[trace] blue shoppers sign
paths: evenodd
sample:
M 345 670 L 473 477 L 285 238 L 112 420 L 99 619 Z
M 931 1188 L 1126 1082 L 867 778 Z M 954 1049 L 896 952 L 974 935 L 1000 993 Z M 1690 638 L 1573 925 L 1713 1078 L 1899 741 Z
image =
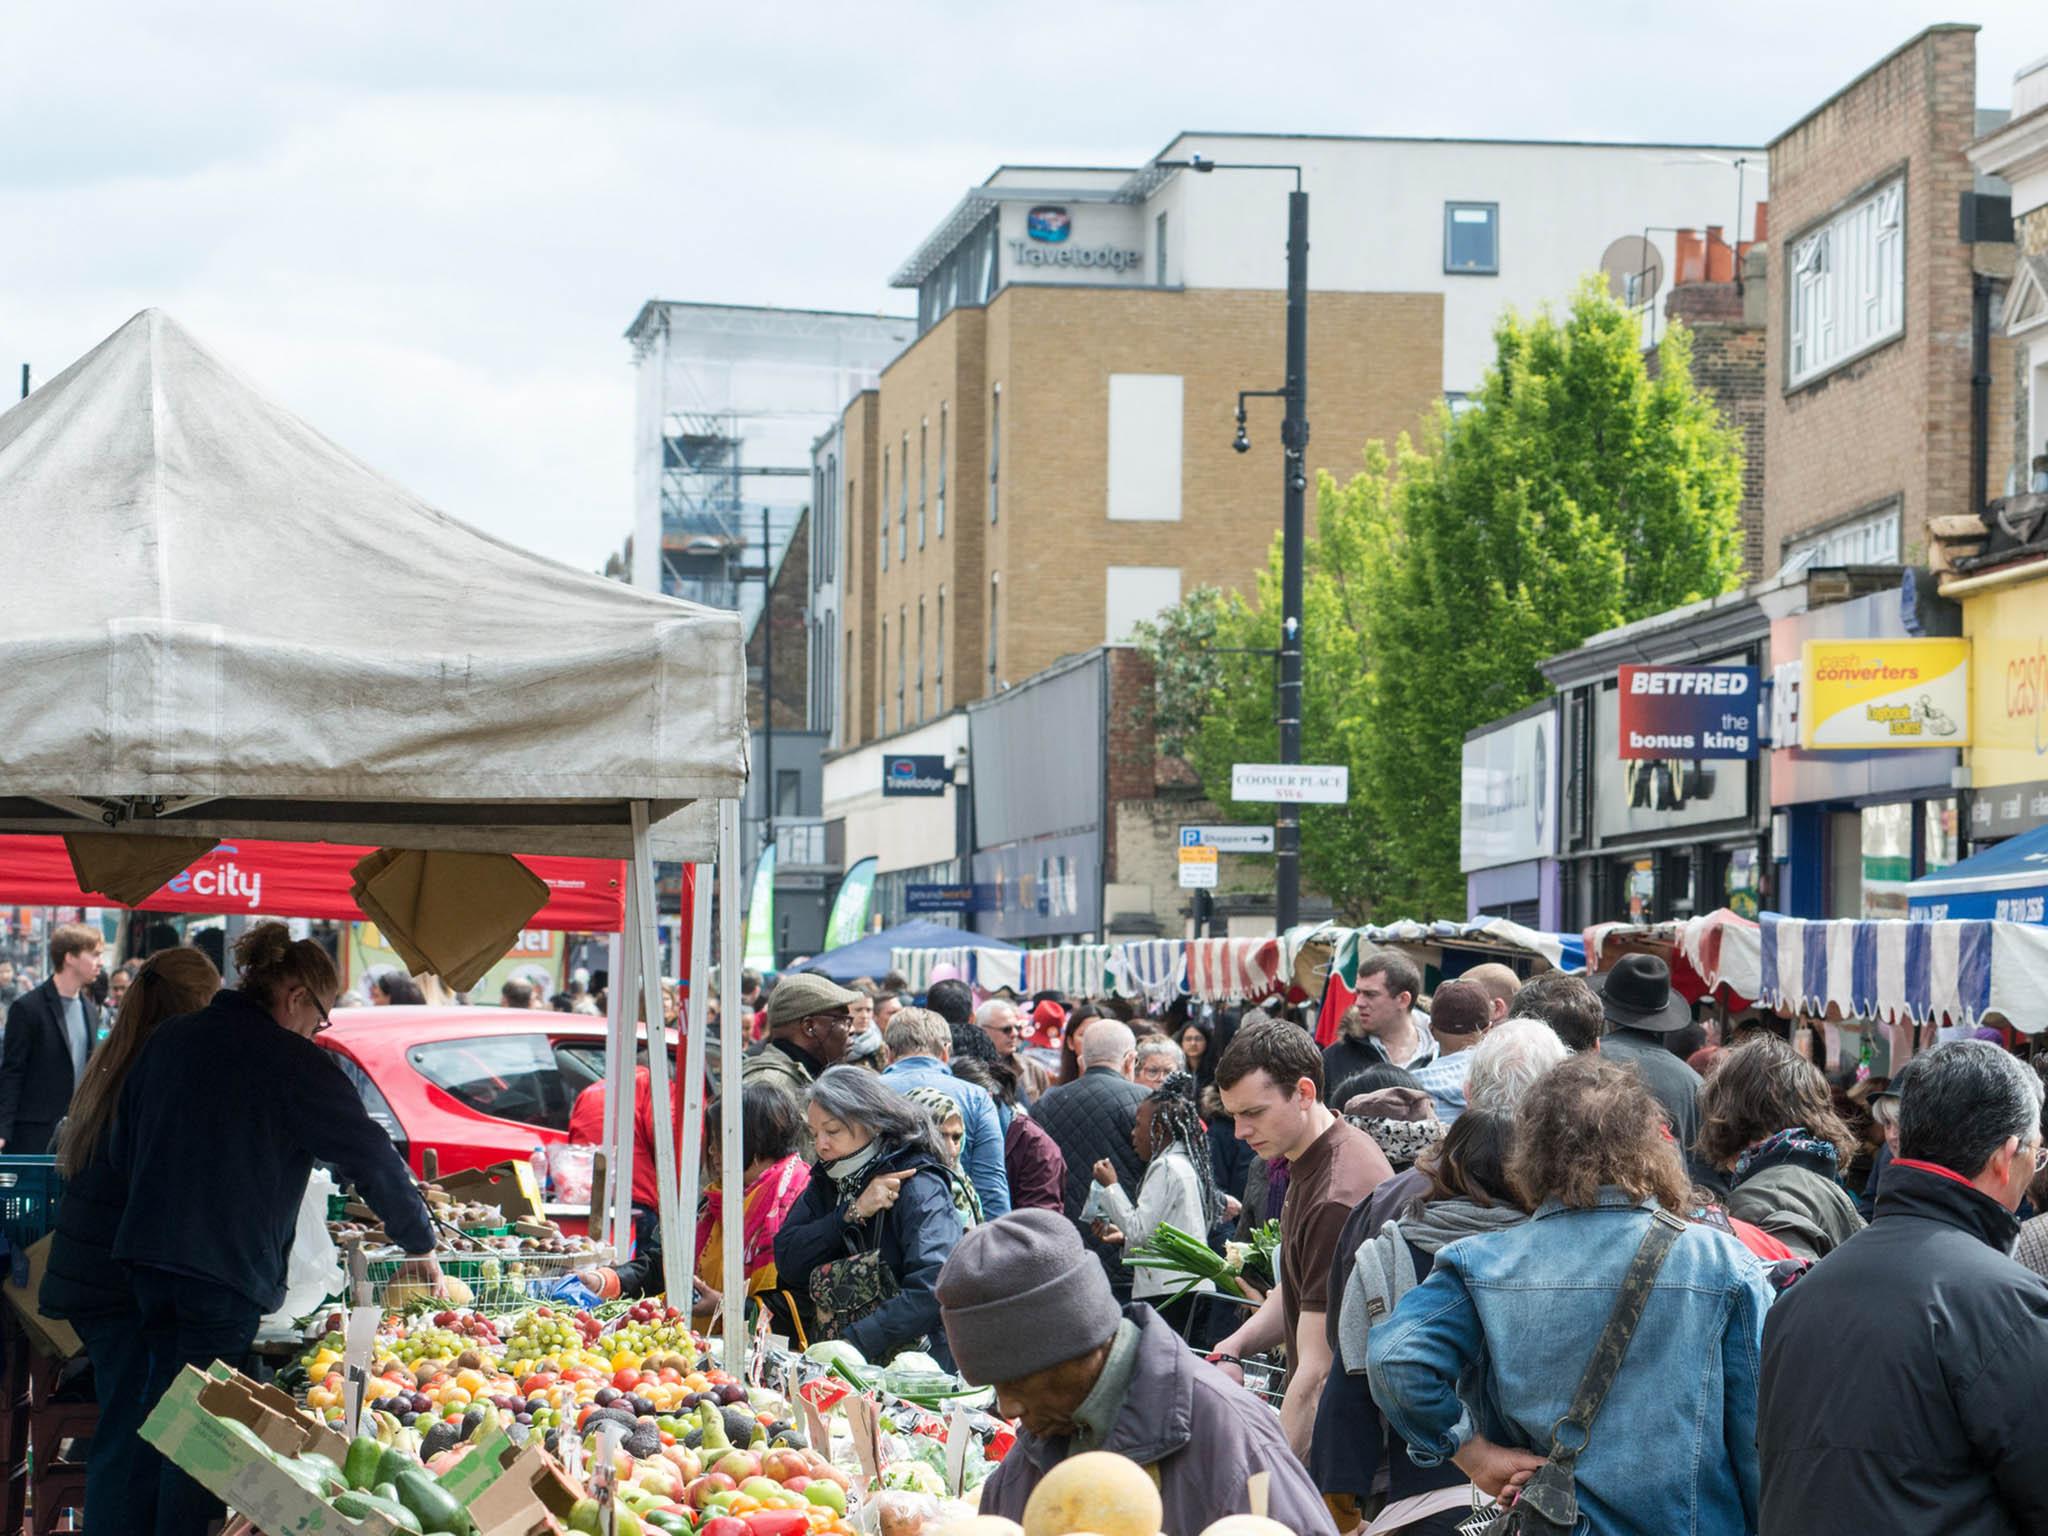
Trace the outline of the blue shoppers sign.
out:
M 951 786 L 951 776 L 944 755 L 892 755 L 884 758 L 882 792 L 885 797 L 941 796 Z
M 997 906 L 998 892 L 996 885 L 911 884 L 905 887 L 905 912 L 911 914 L 960 913 L 992 911 Z

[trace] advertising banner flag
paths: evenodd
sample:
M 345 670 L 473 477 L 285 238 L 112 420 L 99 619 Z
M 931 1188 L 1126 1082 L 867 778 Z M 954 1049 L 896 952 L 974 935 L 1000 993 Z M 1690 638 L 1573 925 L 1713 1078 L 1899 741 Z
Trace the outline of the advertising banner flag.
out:
M 855 942 L 866 932 L 872 901 L 873 886 L 878 865 L 876 857 L 868 857 L 858 861 L 844 874 L 827 922 L 822 949 L 829 951 Z
M 1759 671 L 1754 666 L 1620 666 L 1618 757 L 1627 760 L 1666 760 L 1690 762 L 1712 759 L 1744 759 L 1756 757 L 1758 741 Z
M 775 945 L 774 886 L 776 862 L 776 847 L 771 842 L 763 850 L 756 869 L 746 917 L 742 958 L 743 967 L 759 972 L 770 972 L 776 970 Z
M 1802 746 L 1808 749 L 1888 749 L 1962 746 L 1970 741 L 1969 640 L 1958 638 L 1867 640 L 1809 640 L 1804 644 L 1800 711 Z

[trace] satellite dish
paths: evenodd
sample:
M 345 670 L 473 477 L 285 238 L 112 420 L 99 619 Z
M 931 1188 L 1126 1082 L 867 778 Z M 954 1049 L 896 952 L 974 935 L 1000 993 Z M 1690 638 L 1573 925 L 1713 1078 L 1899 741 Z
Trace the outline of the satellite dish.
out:
M 1607 248 L 1600 262 L 1600 269 L 1605 278 L 1610 294 L 1625 305 L 1638 307 L 1650 304 L 1661 289 L 1664 273 L 1662 259 L 1655 246 L 1642 237 L 1632 235 L 1616 239 Z

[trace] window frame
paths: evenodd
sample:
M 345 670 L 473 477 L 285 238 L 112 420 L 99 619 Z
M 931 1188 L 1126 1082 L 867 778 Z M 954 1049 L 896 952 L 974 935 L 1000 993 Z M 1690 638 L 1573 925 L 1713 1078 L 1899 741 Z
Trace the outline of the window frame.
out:
M 926 547 L 928 534 L 929 446 L 929 418 L 921 418 L 919 437 L 920 460 L 919 464 L 918 547 L 921 551 Z
M 945 712 L 945 648 L 944 629 L 946 586 L 942 581 L 938 586 L 936 596 L 936 612 L 934 628 L 935 692 L 935 714 L 942 716 Z
M 926 655 L 926 628 L 927 612 L 925 596 L 920 593 L 917 608 L 917 633 L 918 643 L 915 676 L 916 718 L 918 724 L 923 724 L 927 718 L 925 707 Z
M 573 1103 L 555 1057 L 553 1044 L 545 1035 L 526 1033 L 468 1035 L 420 1042 L 407 1048 L 403 1056 L 408 1067 L 425 1083 L 442 1092 L 471 1113 L 508 1124 L 566 1130 Z M 477 1053 L 485 1049 L 515 1043 L 532 1049 L 535 1058 L 533 1064 L 538 1076 L 541 1056 L 546 1056 L 545 1072 L 552 1075 L 554 1090 L 560 1098 L 560 1125 L 549 1119 L 521 1119 L 481 1105 L 429 1071 L 421 1058 L 465 1052 Z M 552 1115 L 555 1106 L 542 1105 Z M 479 1056 L 477 1065 L 485 1064 Z
M 889 517 L 890 487 L 890 458 L 885 447 L 880 456 L 882 475 L 880 516 L 881 542 L 880 569 L 885 573 L 890 567 L 891 530 Z
M 942 401 L 939 408 L 938 452 L 935 505 L 935 537 L 942 538 L 946 535 L 947 455 L 949 442 L 948 425 L 948 404 Z
M 899 606 L 898 625 L 896 709 L 897 728 L 899 732 L 906 728 L 907 660 L 907 605 Z
M 1498 276 L 1500 271 L 1501 241 L 1499 206 L 1498 201 L 1447 200 L 1444 205 L 1442 266 L 1445 275 L 1475 276 Z M 1452 258 L 1452 233 L 1459 211 L 1485 210 L 1491 235 L 1492 259 L 1488 266 L 1454 265 Z
M 990 427 L 988 520 L 991 525 L 999 524 L 1000 497 L 1001 427 L 1002 385 L 999 381 L 993 386 Z
M 1786 241 L 1782 307 L 1784 396 L 1795 393 L 1905 338 L 1908 332 L 1908 168 L 1900 163 L 1865 184 Z M 1857 345 L 1816 363 L 1800 363 L 1801 350 L 1812 355 L 1815 327 L 1827 338 L 1887 301 L 1882 283 L 1894 272 L 1896 320 L 1885 329 L 1869 331 Z M 1845 251 L 1852 225 L 1866 209 L 1870 210 L 1872 233 L 1863 251 Z M 1849 275 L 1859 269 L 1878 284 L 1864 293 L 1850 294 L 1846 286 Z M 1893 201 L 1887 218 L 1886 199 Z
M 898 524 L 898 559 L 907 561 L 909 553 L 908 496 L 908 458 L 909 436 L 906 429 L 901 438 L 899 473 Z
M 995 695 L 999 661 L 1000 571 L 990 571 L 988 631 L 988 649 L 987 666 L 989 681 L 989 696 Z

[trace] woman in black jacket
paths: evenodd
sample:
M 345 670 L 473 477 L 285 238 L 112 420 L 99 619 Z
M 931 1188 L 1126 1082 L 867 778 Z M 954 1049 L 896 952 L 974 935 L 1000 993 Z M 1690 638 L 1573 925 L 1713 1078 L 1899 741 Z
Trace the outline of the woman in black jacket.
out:
M 807 1115 L 817 1154 L 808 1186 L 775 1237 L 779 1284 L 818 1308 L 819 1336 L 851 1342 L 871 1362 L 884 1363 L 903 1350 L 923 1350 L 950 1365 L 935 1292 L 936 1277 L 963 1231 L 943 1150 L 931 1114 L 889 1086 L 885 1079 L 859 1068 L 833 1067 L 810 1085 Z
M 266 921 L 249 928 L 234 946 L 241 987 L 222 991 L 203 1010 L 162 1024 L 129 1071 L 109 1138 L 107 1160 L 127 1190 L 111 1251 L 129 1270 L 149 1365 L 140 1408 L 146 1416 L 185 1365 L 244 1364 L 261 1317 L 283 1300 L 287 1260 L 312 1163 L 327 1161 L 377 1212 L 390 1239 L 412 1258 L 408 1276 L 441 1288 L 431 1218 L 395 1145 L 369 1116 L 332 1054 L 314 1044 L 341 988 L 333 961 L 316 942 L 291 940 L 284 924 Z M 153 1465 L 159 1472 L 153 1511 L 117 1496 L 112 1509 L 94 1509 L 95 1530 L 200 1536 L 220 1513 L 220 1501 L 152 1450 L 137 1444 L 135 1486 Z
M 127 1502 L 126 1487 L 134 1471 L 147 1361 L 128 1277 L 112 1257 L 113 1236 L 126 1202 L 126 1186 L 105 1157 L 112 1116 L 131 1066 L 163 1021 L 202 1009 L 220 989 L 221 976 L 207 956 L 195 948 L 181 947 L 159 951 L 139 970 L 126 990 L 106 1043 L 93 1054 L 83 1081 L 78 1085 L 57 1142 L 57 1168 L 66 1180 L 38 1305 L 46 1316 L 68 1321 L 82 1341 L 91 1362 L 100 1415 L 86 1482 L 88 1508 L 109 1511 Z M 149 1468 L 151 1499 L 157 1475 Z

